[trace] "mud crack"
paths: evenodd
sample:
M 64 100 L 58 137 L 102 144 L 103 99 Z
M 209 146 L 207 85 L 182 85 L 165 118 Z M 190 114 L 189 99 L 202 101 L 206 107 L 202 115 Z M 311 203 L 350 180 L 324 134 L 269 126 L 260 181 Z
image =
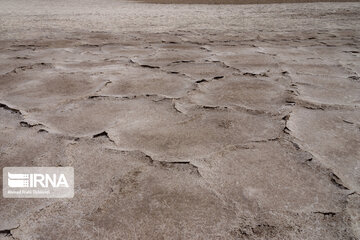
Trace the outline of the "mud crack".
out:
M 13 108 L 8 106 L 8 105 L 1 103 L 0 104 L 0 108 L 2 108 L 6 110 L 11 112 L 12 113 L 22 115 L 21 111 L 18 109 Z

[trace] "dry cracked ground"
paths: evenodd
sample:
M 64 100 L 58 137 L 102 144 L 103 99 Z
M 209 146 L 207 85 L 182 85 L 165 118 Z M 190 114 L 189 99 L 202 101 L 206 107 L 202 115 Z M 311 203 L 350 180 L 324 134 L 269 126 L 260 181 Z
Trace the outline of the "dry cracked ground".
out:
M 279 5 L 162 5 L 111 1 L 34 1 L 4 1 L 0 1 L 0 166 L 70 166 L 75 168 L 75 197 L 70 199 L 0 199 L 0 239 L 330 239 L 360 239 L 360 3 L 330 3 Z

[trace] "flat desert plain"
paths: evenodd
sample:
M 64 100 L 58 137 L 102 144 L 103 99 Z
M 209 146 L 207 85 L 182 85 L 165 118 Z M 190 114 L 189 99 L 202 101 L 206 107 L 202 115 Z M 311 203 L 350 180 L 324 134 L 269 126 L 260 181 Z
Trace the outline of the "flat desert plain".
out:
M 0 239 L 40 240 L 57 239 L 255 239 L 296 239 L 357 240 L 360 236 L 360 3 L 311 3 L 250 5 L 158 4 L 117 0 L 60 0 L 56 1 L 34 0 L 0 0 L 0 167 L 73 167 L 75 172 L 75 193 L 73 198 L 46 199 L 0 198 Z

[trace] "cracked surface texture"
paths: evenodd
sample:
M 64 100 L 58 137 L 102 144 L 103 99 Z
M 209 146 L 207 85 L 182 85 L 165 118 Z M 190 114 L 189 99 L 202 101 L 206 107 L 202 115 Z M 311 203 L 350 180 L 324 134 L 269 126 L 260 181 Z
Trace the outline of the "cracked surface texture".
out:
M 254 5 L 161 5 L 110 0 L 50 1 L 2 0 L 0 6 L 0 167 L 19 166 L 73 166 L 75 171 L 75 196 L 71 199 L 0 199 L 0 239 L 280 239 L 360 239 L 360 3 L 330 3 Z

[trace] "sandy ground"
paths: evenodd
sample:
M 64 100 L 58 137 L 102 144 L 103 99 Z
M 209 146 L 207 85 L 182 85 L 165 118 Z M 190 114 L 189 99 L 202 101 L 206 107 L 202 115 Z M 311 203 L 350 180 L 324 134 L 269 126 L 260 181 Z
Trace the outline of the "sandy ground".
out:
M 133 0 L 138 2 L 147 3 L 169 4 L 218 4 L 222 5 L 225 4 L 264 4 L 283 3 L 300 3 L 321 2 L 359 2 L 359 0 L 335 0 L 337 1 L 331 0 Z
M 0 199 L 0 239 L 335 239 L 359 239 L 360 235 L 360 30 L 360 3 L 273 4 L 269 5 L 170 5 L 144 4 L 109 0 L 53 1 L 0 0 L 0 167 L 19 166 L 72 166 L 75 170 L 75 196 L 71 199 Z

